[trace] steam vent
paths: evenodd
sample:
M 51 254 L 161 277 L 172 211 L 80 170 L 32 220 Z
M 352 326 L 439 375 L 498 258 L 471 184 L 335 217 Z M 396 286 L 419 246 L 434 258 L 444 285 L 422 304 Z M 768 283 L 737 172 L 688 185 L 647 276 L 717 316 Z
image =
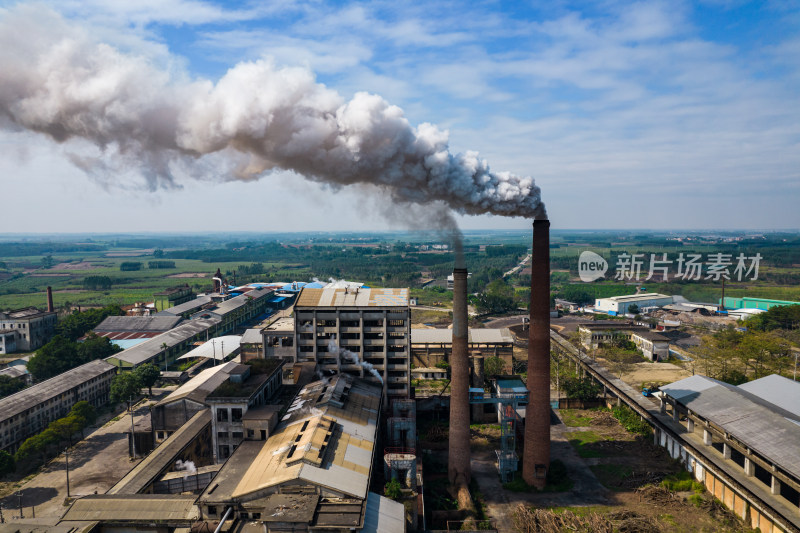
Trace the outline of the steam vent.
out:
M 533 224 L 530 315 L 527 384 L 530 399 L 526 411 L 523 458 L 523 479 L 527 484 L 542 489 L 546 483 L 546 476 L 550 461 L 550 323 L 550 293 L 549 220 L 536 220 Z

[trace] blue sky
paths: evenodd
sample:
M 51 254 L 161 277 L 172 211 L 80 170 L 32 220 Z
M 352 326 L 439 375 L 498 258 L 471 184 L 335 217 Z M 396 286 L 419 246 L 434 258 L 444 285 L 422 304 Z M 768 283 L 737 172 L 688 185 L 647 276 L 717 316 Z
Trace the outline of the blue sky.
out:
M 297 1 L 215 3 L 189 0 L 65 1 L 29 4 L 29 11 L 56 12 L 63 22 L 175 79 L 217 81 L 238 63 L 270 57 L 277 66 L 298 66 L 311 70 L 318 81 L 348 100 L 359 91 L 374 93 L 402 108 L 411 125 L 431 122 L 448 131 L 451 152 L 477 151 L 497 170 L 535 178 L 554 228 L 688 228 L 799 229 L 800 221 L 800 2 L 744 2 L 717 0 L 701 2 L 343 2 Z M 402 227 L 395 217 L 385 218 L 386 200 L 362 187 L 333 190 L 288 172 L 274 171 L 257 180 L 236 181 L 211 165 L 200 179 L 182 178 L 174 186 L 152 190 L 134 176 L 88 176 L 70 155 L 93 149 L 75 140 L 57 144 L 45 136 L 6 125 L 0 133 L 0 175 L 6 191 L 2 231 L 20 231 L 349 230 Z M 464 228 L 524 228 L 529 221 L 485 215 L 458 218 Z M 0 20 L 21 9 L 18 3 L 1 3 Z M 48 31 L 46 22 L 32 31 Z

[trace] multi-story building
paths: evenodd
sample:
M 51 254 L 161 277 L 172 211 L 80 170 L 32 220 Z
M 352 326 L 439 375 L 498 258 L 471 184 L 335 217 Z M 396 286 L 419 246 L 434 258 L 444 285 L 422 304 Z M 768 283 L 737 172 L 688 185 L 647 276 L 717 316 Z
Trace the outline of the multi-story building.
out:
M 58 315 L 54 312 L 41 311 L 34 306 L 5 312 L 0 312 L 0 331 L 3 337 L 0 341 L 0 353 L 9 353 L 13 351 L 34 351 L 49 341 L 54 334 Z M 13 339 L 9 337 L 9 333 L 13 333 Z
M 267 438 L 276 420 L 277 411 L 273 416 L 263 412 L 263 417 L 246 416 L 250 411 L 266 406 L 271 398 L 281 386 L 283 361 L 276 359 L 259 359 L 250 361 L 246 364 L 237 364 L 227 370 L 228 379 L 222 383 L 206 397 L 205 402 L 211 406 L 213 451 L 216 462 L 223 462 L 232 454 L 245 438 L 246 430 L 253 432 L 248 438 L 254 438 L 263 431 L 263 440 Z M 246 418 L 250 422 L 245 426 Z
M 66 415 L 77 402 L 86 401 L 98 408 L 109 400 L 110 382 L 117 368 L 102 360 L 96 360 L 68 371 L 0 400 L 0 449 L 14 452 L 25 439 L 43 430 L 53 421 Z
M 344 288 L 303 289 L 295 304 L 295 333 L 297 349 L 295 356 L 295 362 L 315 361 L 323 373 L 346 373 L 382 384 L 387 397 L 408 397 L 410 392 L 410 313 L 408 289 L 404 288 Z
M 162 311 L 189 301 L 195 298 L 192 288 L 187 283 L 186 285 L 169 288 L 163 291 L 154 294 L 154 302 L 157 311 Z
M 654 362 L 663 361 L 669 359 L 669 339 L 653 331 L 638 331 L 632 333 L 630 340 L 633 342 L 646 358 Z

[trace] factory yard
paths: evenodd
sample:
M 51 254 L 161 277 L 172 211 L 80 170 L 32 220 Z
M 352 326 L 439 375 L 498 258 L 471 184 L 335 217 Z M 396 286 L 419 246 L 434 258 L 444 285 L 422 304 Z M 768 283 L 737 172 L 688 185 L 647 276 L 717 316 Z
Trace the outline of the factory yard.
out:
M 547 492 L 516 492 L 502 487 L 493 464 L 493 454 L 482 441 L 483 437 L 473 431 L 473 476 L 477 482 L 485 505 L 486 514 L 500 532 L 517 532 L 513 518 L 520 506 L 549 509 L 558 513 L 574 513 L 580 517 L 597 514 L 592 518 L 600 523 L 609 522 L 617 531 L 638 532 L 680 531 L 703 532 L 729 532 L 750 531 L 736 517 L 705 493 L 694 493 L 691 481 L 673 481 L 672 491 L 662 487 L 661 483 L 666 477 L 670 483 L 683 469 L 661 449 L 653 445 L 651 437 L 638 437 L 626 431 L 608 410 L 563 410 L 558 413 L 559 420 L 551 426 L 552 442 L 552 459 L 560 461 L 566 466 L 569 490 Z M 538 531 L 551 531 L 540 524 Z
M 115 416 L 109 415 L 98 421 L 99 427 L 69 450 L 69 485 L 71 498 L 95 494 L 103 494 L 139 462 L 129 460 L 128 439 L 131 423 L 131 418 L 127 411 L 122 411 Z M 67 492 L 66 481 L 65 457 L 62 453 L 47 463 L 34 475 L 20 483 L 8 482 L 0 483 L 0 500 L 5 520 L 12 522 L 19 516 L 19 492 L 22 496 L 23 516 L 27 519 L 33 516 L 60 518 L 66 511 Z M 168 391 L 154 388 L 154 397 L 139 403 L 134 410 L 136 422 L 149 411 L 149 404 Z

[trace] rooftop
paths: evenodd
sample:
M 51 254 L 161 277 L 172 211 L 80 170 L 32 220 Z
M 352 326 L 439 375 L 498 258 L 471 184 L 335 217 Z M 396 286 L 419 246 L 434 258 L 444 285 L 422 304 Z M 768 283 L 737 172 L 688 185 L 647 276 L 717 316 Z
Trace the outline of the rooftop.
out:
M 62 519 L 68 521 L 128 521 L 161 523 L 166 522 L 191 522 L 199 518 L 199 511 L 194 504 L 196 497 L 192 495 L 188 496 L 180 495 L 163 495 L 136 494 L 123 496 L 109 495 L 91 495 L 85 496 L 75 501 Z
M 212 302 L 211 296 L 202 295 L 192 300 L 169 308 L 157 314 L 157 316 L 163 316 L 168 314 L 175 315 L 181 315 L 185 313 L 189 313 L 203 306 Z
M 358 288 L 354 289 L 342 288 L 326 288 L 322 289 L 310 288 L 303 288 L 294 307 L 409 307 L 409 290 L 405 288 Z
M 9 319 L 29 319 L 47 315 L 55 315 L 55 312 L 42 311 L 35 307 L 29 307 L 12 310 L 5 312 L 0 312 L 0 319 L 8 320 Z
M 699 416 L 712 422 L 743 444 L 796 477 L 800 477 L 800 456 L 797 452 L 797 444 L 800 440 L 800 417 L 743 388 L 724 383 L 701 375 L 697 375 L 660 387 L 666 394 L 690 409 Z M 770 382 L 764 382 L 754 387 L 757 391 Z
M 228 371 L 231 373 L 238 373 L 241 367 L 250 366 L 250 375 L 243 383 L 237 383 L 227 380 L 219 384 L 207 397 L 208 399 L 229 398 L 248 398 L 260 389 L 260 388 L 269 378 L 272 374 L 280 368 L 284 361 L 281 359 L 253 359 L 241 365 L 237 364 Z
M 274 433 L 265 441 L 244 441 L 214 480 L 213 497 L 204 492 L 200 500 L 219 501 L 235 498 L 247 501 L 248 495 L 263 494 L 264 489 L 294 481 L 321 486 L 357 498 L 367 498 L 370 471 L 374 450 L 382 391 L 380 386 L 351 376 L 339 375 L 327 380 L 310 383 L 300 391 Z
M 235 335 L 227 335 L 210 339 L 201 345 L 178 358 L 179 359 L 205 358 L 223 361 L 227 357 L 237 352 L 240 348 L 241 336 Z
M 635 301 L 667 298 L 671 299 L 671 296 L 658 293 L 648 293 L 643 293 L 637 294 L 609 297 L 600 299 L 606 300 L 610 300 L 615 301 L 619 303 Z
M 157 403 L 156 405 L 165 405 L 185 398 L 204 403 L 207 396 L 222 383 L 228 379 L 229 375 L 229 370 L 238 364 L 234 362 L 230 362 L 205 369 L 188 381 L 179 387 Z
M 38 405 L 45 400 L 61 394 L 81 383 L 117 368 L 103 360 L 98 359 L 75 368 L 16 393 L 6 397 L 0 400 L 0 419 L 8 419 Z
M 243 344 L 262 344 L 263 340 L 261 329 L 254 328 L 250 328 L 245 331 L 241 338 L 240 343 Z
M 179 316 L 109 316 L 93 329 L 96 332 L 162 332 L 172 329 L 178 325 L 183 319 Z
M 133 347 L 113 355 L 111 357 L 128 363 L 132 365 L 139 365 L 147 361 L 162 351 L 162 344 L 166 344 L 169 348 L 183 342 L 197 334 L 207 330 L 219 322 L 219 318 L 211 318 L 209 319 L 198 319 L 187 321 L 173 329 L 149 339 Z
M 492 329 L 475 328 L 469 330 L 469 335 L 468 342 L 474 344 L 490 344 L 513 343 L 513 336 L 508 328 Z M 411 344 L 452 344 L 452 329 L 440 329 L 411 328 Z

